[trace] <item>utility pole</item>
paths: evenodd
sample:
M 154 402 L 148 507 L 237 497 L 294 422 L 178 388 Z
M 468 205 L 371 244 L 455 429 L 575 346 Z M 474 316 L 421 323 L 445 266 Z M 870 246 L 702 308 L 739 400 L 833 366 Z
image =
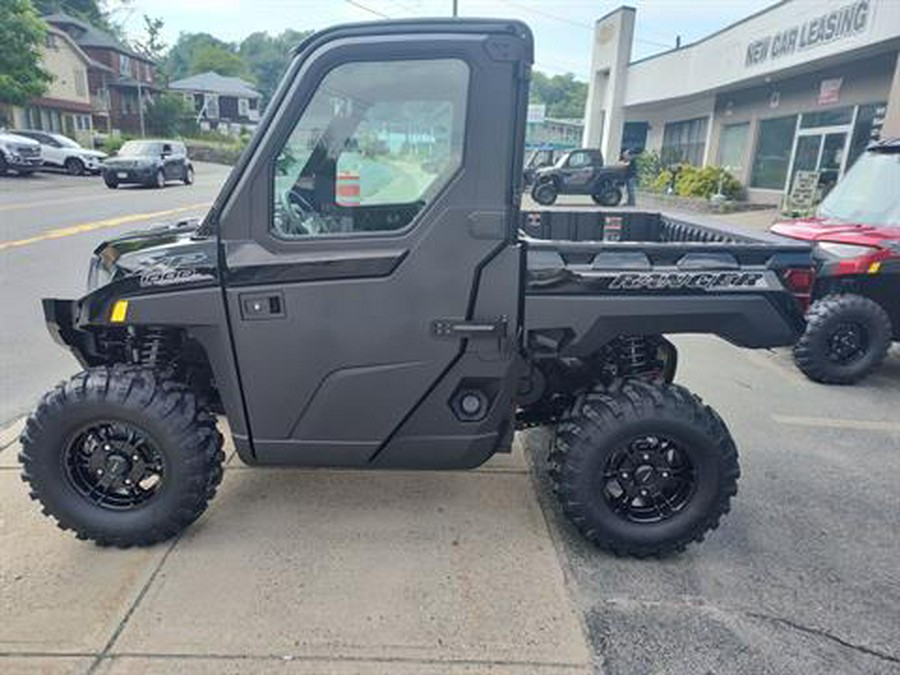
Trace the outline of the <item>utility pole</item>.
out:
M 140 76 L 140 66 L 138 67 L 137 88 L 138 100 L 139 118 L 141 138 L 145 138 L 145 133 L 144 108 L 144 104 L 142 88 Z
M 458 0 L 452 0 L 452 16 L 454 17 L 458 17 Z

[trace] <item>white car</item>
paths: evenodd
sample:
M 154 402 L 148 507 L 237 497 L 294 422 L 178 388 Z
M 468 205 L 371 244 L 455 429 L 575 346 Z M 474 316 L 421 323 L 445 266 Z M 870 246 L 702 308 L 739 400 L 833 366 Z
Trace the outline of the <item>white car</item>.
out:
M 39 130 L 16 130 L 15 134 L 35 140 L 41 144 L 42 155 L 44 166 L 63 168 L 71 175 L 81 175 L 85 173 L 100 174 L 103 160 L 108 156 L 102 152 L 84 148 L 73 140 L 63 135 Z
M 29 175 L 42 166 L 41 145 L 33 140 L 10 132 L 0 127 L 0 176 L 6 175 L 10 171 L 20 175 Z

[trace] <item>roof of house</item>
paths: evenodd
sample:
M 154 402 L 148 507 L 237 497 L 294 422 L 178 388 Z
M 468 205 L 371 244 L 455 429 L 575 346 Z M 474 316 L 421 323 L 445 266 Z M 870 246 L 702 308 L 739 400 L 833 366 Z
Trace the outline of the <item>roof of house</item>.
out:
M 77 34 L 72 36 L 76 43 L 82 47 L 104 48 L 113 50 L 152 63 L 152 60 L 121 43 L 113 36 L 80 19 L 62 12 L 42 16 L 43 20 L 58 27 L 74 26 L 78 29 Z
M 169 83 L 169 89 L 183 91 L 189 91 L 204 92 L 250 98 L 256 98 L 262 96 L 251 84 L 239 78 L 222 76 L 213 71 L 208 71 Z

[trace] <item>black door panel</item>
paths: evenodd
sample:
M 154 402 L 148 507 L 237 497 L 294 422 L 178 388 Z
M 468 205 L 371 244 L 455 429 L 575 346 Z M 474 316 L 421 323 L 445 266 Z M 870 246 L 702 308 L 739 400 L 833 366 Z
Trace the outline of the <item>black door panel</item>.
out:
M 497 360 L 496 375 L 486 385 L 501 417 L 509 415 L 510 372 L 515 352 L 470 336 L 447 339 L 433 334 L 434 320 L 511 321 L 508 336 L 517 336 L 520 267 L 515 235 L 514 183 L 517 177 L 519 136 L 524 130 L 523 64 L 530 59 L 530 36 L 519 34 L 413 35 L 403 42 L 390 35 L 320 46 L 314 56 L 301 57 L 303 81 L 292 86 L 264 130 L 261 149 L 234 190 L 221 220 L 227 301 L 255 452 L 262 463 L 353 465 L 370 461 L 416 418 L 435 420 L 431 433 L 442 438 L 432 454 L 426 446 L 412 464 L 446 466 L 477 439 L 489 450 L 498 444 L 496 429 L 481 435 L 475 423 L 458 419 L 444 395 L 468 377 L 466 352 Z M 241 320 L 241 296 L 274 293 L 284 298 L 283 315 L 271 320 Z M 496 265 L 500 271 L 488 302 L 479 304 L 480 283 Z M 506 50 L 488 49 L 491 41 L 511 42 Z M 410 448 L 411 437 L 404 431 L 397 443 Z M 378 68 L 340 66 L 378 61 Z M 465 82 L 463 106 L 454 88 Z M 328 90 L 327 105 L 317 92 L 321 86 Z M 421 417 L 416 411 L 443 410 Z M 494 214 L 487 228 L 483 214 Z

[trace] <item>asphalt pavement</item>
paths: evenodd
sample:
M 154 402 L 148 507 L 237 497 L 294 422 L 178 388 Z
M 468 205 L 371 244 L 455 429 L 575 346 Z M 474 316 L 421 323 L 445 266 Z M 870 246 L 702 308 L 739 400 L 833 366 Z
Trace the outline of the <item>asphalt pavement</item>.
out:
M 99 549 L 51 526 L 18 479 L 17 421 L 0 432 L 0 672 L 68 674 L 185 673 L 572 673 L 708 675 L 899 673 L 900 663 L 900 527 L 896 481 L 900 471 L 900 350 L 895 348 L 884 369 L 855 387 L 828 387 L 810 382 L 793 368 L 788 351 L 743 351 L 712 337 L 679 336 L 679 381 L 699 394 L 723 416 L 739 446 L 743 473 L 732 511 L 706 541 L 665 560 L 634 561 L 603 554 L 585 542 L 561 516 L 543 470 L 550 434 L 538 429 L 518 436 L 513 456 L 500 456 L 476 471 L 432 473 L 257 469 L 243 466 L 231 451 L 222 487 L 207 513 L 183 536 L 162 546 L 128 551 Z M 39 310 L 40 296 L 80 294 L 90 251 L 107 236 L 162 220 L 202 214 L 228 170 L 199 165 L 196 186 L 108 191 L 96 180 L 58 176 L 0 180 L 0 290 L 5 315 L 0 334 L 0 420 L 17 418 L 50 385 L 78 368 L 73 359 L 49 340 Z
M 189 187 L 173 181 L 163 191 L 128 185 L 114 190 L 107 189 L 100 177 L 75 177 L 54 173 L 37 173 L 27 177 L 10 176 L 0 177 L 0 308 L 0 426 L 31 408 L 43 391 L 79 369 L 73 357 L 53 343 L 44 325 L 40 302 L 41 297 L 78 297 L 84 292 L 91 251 L 103 240 L 131 230 L 205 214 L 230 169 L 221 165 L 197 163 L 195 183 Z

